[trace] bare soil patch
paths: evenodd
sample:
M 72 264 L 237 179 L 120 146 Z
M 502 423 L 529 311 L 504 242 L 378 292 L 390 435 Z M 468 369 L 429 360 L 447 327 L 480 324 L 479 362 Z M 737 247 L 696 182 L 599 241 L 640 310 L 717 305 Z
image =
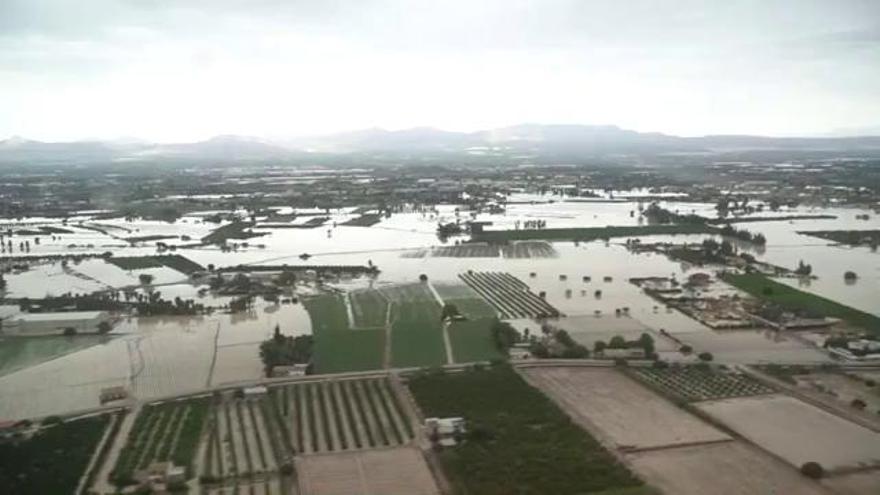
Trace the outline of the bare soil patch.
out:
M 706 442 L 728 441 L 729 436 L 677 407 L 630 378 L 613 369 L 560 368 L 531 368 L 522 370 L 529 380 L 539 387 L 590 430 L 595 430 L 621 449 L 643 449 Z
M 745 495 L 768 494 L 830 495 L 829 491 L 784 463 L 741 441 L 730 442 L 635 453 L 627 455 L 628 460 L 637 472 L 647 483 L 660 489 L 665 493 L 679 495 Z
M 796 467 L 810 461 L 818 462 L 827 470 L 873 466 L 880 465 L 880 434 L 789 396 L 775 395 L 730 399 L 699 403 L 695 405 L 754 443 L 784 459 Z
M 439 491 L 423 457 L 416 448 L 404 447 L 378 450 L 303 456 L 297 458 L 296 462 L 300 483 L 300 489 L 303 495 L 438 495 Z

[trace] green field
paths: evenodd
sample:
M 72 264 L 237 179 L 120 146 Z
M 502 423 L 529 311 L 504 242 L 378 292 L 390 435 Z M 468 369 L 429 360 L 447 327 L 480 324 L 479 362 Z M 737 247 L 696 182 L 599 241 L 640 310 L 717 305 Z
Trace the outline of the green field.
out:
M 74 493 L 80 478 L 86 470 L 89 462 L 108 424 L 110 415 L 100 415 L 72 421 L 42 429 L 31 438 L 20 443 L 0 443 L 0 494 L 53 494 Z
M 794 310 L 807 310 L 820 313 L 826 316 L 839 318 L 854 326 L 862 328 L 876 335 L 880 335 L 880 317 L 846 306 L 820 296 L 799 290 L 778 282 L 759 274 L 723 274 L 722 279 L 726 282 L 760 299 L 766 300 L 787 309 Z
M 453 322 L 448 329 L 455 362 L 462 363 L 480 361 L 488 361 L 505 358 L 504 354 L 498 350 L 493 339 L 490 328 L 495 319 L 490 317 L 485 319 L 459 321 Z
M 157 255 L 152 256 L 114 257 L 106 258 L 106 261 L 124 270 L 128 271 L 162 267 L 163 266 L 170 268 L 187 275 L 199 271 L 204 271 L 204 267 L 197 263 L 181 255 Z
M 384 341 L 384 329 L 360 329 L 354 330 L 350 328 L 344 301 L 340 295 L 324 295 L 304 300 L 303 304 L 309 313 L 312 324 L 312 332 L 315 338 L 313 359 L 316 373 L 326 373 L 379 369 L 383 367 Z
M 587 241 L 617 237 L 630 237 L 654 235 L 693 234 L 716 233 L 717 229 L 701 224 L 682 224 L 678 225 L 623 226 L 612 226 L 604 227 L 518 230 L 486 231 L 472 236 L 472 242 L 479 242 L 502 243 L 517 240 L 554 240 Z
M 357 328 L 384 328 L 386 321 L 388 302 L 379 291 L 370 289 L 353 291 L 348 294 L 354 320 L 352 327 Z
M 469 431 L 464 442 L 456 447 L 443 449 L 438 455 L 456 493 L 480 495 L 542 495 L 549 494 L 560 495 L 591 494 L 611 489 L 642 486 L 641 482 L 622 465 L 595 440 L 577 425 L 547 397 L 529 385 L 511 368 L 507 365 L 452 374 L 425 373 L 411 378 L 408 385 L 425 416 L 448 417 L 465 417 Z
M 434 366 L 446 364 L 446 357 L 442 331 L 441 308 L 425 284 L 411 284 L 382 289 L 382 293 L 392 302 L 392 366 L 397 367 L 420 366 Z
M 454 304 L 463 316 L 469 319 L 496 318 L 497 314 L 496 311 L 472 289 L 468 286 L 464 284 L 433 284 L 435 289 L 446 304 Z
M 382 369 L 385 359 L 385 327 L 390 303 L 390 367 L 429 367 L 447 364 L 440 305 L 426 283 L 416 283 L 374 289 L 356 290 L 344 295 L 325 295 L 304 300 L 304 305 L 310 316 L 315 337 L 314 360 L 316 373 L 325 373 Z M 451 300 L 469 320 L 453 323 L 449 329 L 453 355 L 458 362 L 484 361 L 503 357 L 495 348 L 489 329 L 496 312 L 466 285 L 457 284 L 437 287 L 438 293 L 454 296 Z M 348 299 L 354 324 L 350 323 L 344 297 Z

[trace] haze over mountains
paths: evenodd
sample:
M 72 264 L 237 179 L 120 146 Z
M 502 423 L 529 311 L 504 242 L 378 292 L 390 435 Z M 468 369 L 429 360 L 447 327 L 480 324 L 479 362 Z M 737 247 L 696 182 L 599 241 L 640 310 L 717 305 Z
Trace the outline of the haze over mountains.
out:
M 839 153 L 868 157 L 880 157 L 880 136 L 832 137 L 768 137 L 744 135 L 726 135 L 695 137 L 682 137 L 657 133 L 642 133 L 613 126 L 525 124 L 475 132 L 454 132 L 425 127 L 391 131 L 376 128 L 319 136 L 280 140 L 231 135 L 222 135 L 200 142 L 163 144 L 127 138 L 108 141 L 44 142 L 15 137 L 0 142 L 0 164 L 82 164 L 128 162 L 240 162 L 295 161 L 312 156 L 379 155 L 390 157 L 410 157 L 424 155 L 515 157 L 522 159 L 665 155 L 670 154 L 709 154 L 752 151 L 777 151 Z

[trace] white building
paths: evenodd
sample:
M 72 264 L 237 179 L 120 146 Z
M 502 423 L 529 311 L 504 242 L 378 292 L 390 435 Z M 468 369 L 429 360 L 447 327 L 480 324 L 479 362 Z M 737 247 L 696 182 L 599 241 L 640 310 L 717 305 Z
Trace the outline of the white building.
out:
M 34 313 L 22 313 L 3 321 L 3 334 L 12 335 L 30 336 L 47 335 L 56 335 L 68 333 L 80 334 L 89 333 L 97 333 L 102 322 L 109 322 L 110 316 L 104 311 L 75 311 L 73 312 Z
M 456 438 L 466 432 L 465 423 L 464 418 L 459 417 L 439 418 L 433 417 L 425 419 L 425 426 L 428 436 L 437 441 L 441 446 L 450 447 L 457 444 Z

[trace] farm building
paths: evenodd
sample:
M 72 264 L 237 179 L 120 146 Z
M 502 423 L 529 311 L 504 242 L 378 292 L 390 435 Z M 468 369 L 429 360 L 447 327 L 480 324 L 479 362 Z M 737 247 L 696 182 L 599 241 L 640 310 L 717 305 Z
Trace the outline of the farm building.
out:
M 272 367 L 272 377 L 282 377 L 305 376 L 307 373 L 309 364 L 305 363 L 300 364 L 286 365 L 280 365 Z
M 447 447 L 455 446 L 457 443 L 457 437 L 465 433 L 465 420 L 460 417 L 438 418 L 433 417 L 425 419 L 425 425 L 429 438 L 431 438 L 442 446 Z
M 35 336 L 42 335 L 55 335 L 69 333 L 79 334 L 88 333 L 98 333 L 100 323 L 105 322 L 110 322 L 110 316 L 104 311 L 75 311 L 73 312 L 36 313 L 23 313 L 4 321 L 3 333 L 9 335 Z
M 257 386 L 247 387 L 243 389 L 244 397 L 248 399 L 258 399 L 265 396 L 267 393 L 267 387 L 259 385 Z

